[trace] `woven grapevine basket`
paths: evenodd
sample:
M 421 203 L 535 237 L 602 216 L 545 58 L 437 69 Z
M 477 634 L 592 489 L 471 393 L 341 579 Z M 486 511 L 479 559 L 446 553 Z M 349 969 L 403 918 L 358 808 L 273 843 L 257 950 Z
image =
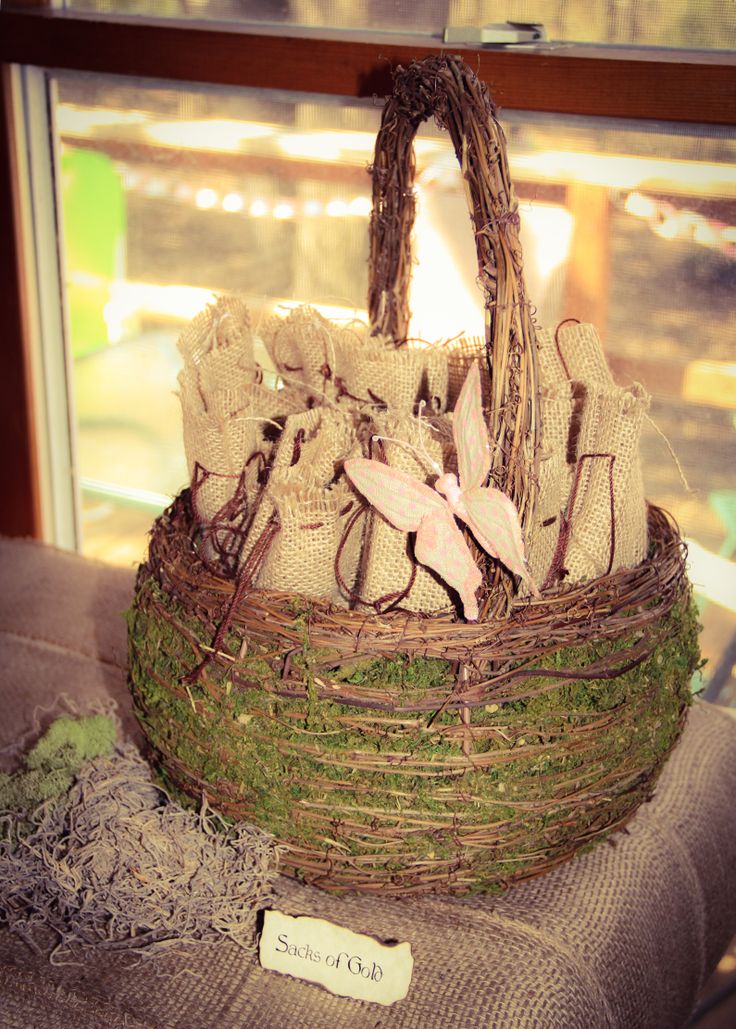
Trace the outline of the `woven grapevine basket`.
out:
M 689 697 L 689 680 L 698 660 L 696 625 L 678 530 L 659 508 L 648 508 L 649 551 L 642 564 L 575 585 L 556 584 L 539 598 L 519 598 L 512 578 L 498 562 L 486 561 L 479 622 L 463 622 L 451 613 L 428 616 L 392 609 L 381 612 L 336 607 L 323 600 L 253 588 L 252 560 L 235 579 L 216 572 L 200 553 L 189 489 L 154 524 L 147 563 L 140 568 L 129 621 L 131 684 L 136 710 L 162 776 L 173 791 L 197 800 L 203 796 L 224 815 L 269 829 L 283 846 L 282 870 L 328 889 L 415 893 L 496 889 L 543 872 L 620 826 L 653 791 L 658 772 L 681 730 Z M 384 113 L 374 164 L 369 307 L 372 329 L 400 341 L 406 336 L 413 174 L 412 139 L 420 123 L 432 115 L 450 132 L 467 187 L 486 302 L 487 410 L 493 454 L 492 481 L 514 500 L 524 527 L 534 511 L 539 427 L 534 330 L 523 291 L 515 200 L 508 176 L 504 141 L 486 90 L 460 61 L 433 57 L 400 72 Z M 268 548 L 278 528 L 272 521 L 264 532 L 255 557 Z

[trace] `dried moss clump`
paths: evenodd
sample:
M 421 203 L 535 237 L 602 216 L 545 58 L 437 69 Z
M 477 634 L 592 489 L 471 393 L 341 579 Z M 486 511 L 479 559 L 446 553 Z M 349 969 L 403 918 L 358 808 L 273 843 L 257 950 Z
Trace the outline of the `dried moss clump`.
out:
M 113 719 L 59 719 L 29 756 L 28 763 L 49 762 L 71 748 L 77 756 L 86 755 L 75 770 L 70 788 L 41 803 L 28 792 L 30 773 L 22 773 L 16 797 L 24 806 L 6 813 L 0 821 L 0 919 L 37 951 L 51 950 L 54 962 L 79 957 L 80 948 L 91 946 L 144 956 L 180 944 L 200 944 L 229 938 L 247 950 L 254 948 L 257 911 L 269 896 L 276 871 L 276 850 L 273 839 L 256 827 L 243 824 L 230 828 L 206 807 L 197 813 L 172 802 L 151 780 L 150 768 L 131 743 L 112 747 Z M 99 749 L 103 739 L 108 754 L 90 759 L 90 749 Z

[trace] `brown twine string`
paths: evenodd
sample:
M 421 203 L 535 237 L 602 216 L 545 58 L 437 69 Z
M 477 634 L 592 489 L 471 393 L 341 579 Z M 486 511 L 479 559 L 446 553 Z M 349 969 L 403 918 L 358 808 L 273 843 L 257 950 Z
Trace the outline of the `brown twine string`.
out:
M 191 491 L 192 502 L 195 506 L 200 491 L 210 478 L 219 478 L 237 480 L 235 492 L 203 527 L 201 536 L 203 544 L 209 544 L 217 557 L 217 562 L 207 561 L 210 566 L 219 565 L 225 574 L 232 577 L 235 573 L 246 536 L 249 513 L 245 477 L 245 468 L 238 474 L 213 472 L 203 467 L 199 462 L 195 462 Z
M 334 563 L 335 576 L 338 586 L 345 597 L 352 604 L 361 603 L 361 599 L 348 585 L 343 578 L 340 567 L 340 561 L 342 554 L 354 527 L 360 516 L 366 514 L 369 509 L 367 505 L 359 505 L 351 516 L 346 525 L 337 548 Z
M 280 528 L 277 515 L 274 511 L 239 574 L 235 590 L 229 602 L 211 645 L 211 650 L 196 667 L 182 677 L 181 683 L 193 685 L 221 648 L 227 633 L 246 593 L 252 586 L 255 575 Z
M 270 469 L 269 460 L 266 454 L 261 450 L 257 450 L 249 457 L 245 463 L 246 470 L 254 460 L 259 461 L 259 467 L 257 473 L 257 478 L 258 484 L 262 487 L 266 485 L 270 474 Z
M 345 380 L 340 376 L 335 376 L 334 383 L 336 390 L 336 398 L 338 401 L 343 398 L 347 398 L 361 404 L 368 404 L 371 402 L 365 398 L 361 398 L 351 393 L 348 389 Z
M 307 436 L 304 428 L 299 428 L 295 434 L 293 440 L 293 447 L 292 456 L 290 462 L 290 466 L 292 467 L 297 464 L 300 459 L 301 455 L 302 444 Z
M 374 404 L 385 409 L 388 407 L 387 403 L 369 388 L 367 390 L 371 400 Z
M 541 588 L 543 592 L 564 577 L 565 571 L 563 565 L 571 534 L 571 523 L 582 473 L 582 464 L 585 459 L 605 458 L 609 460 L 609 491 L 611 534 L 611 541 L 609 549 L 609 560 L 605 575 L 609 575 L 612 569 L 615 551 L 616 536 L 613 470 L 615 455 L 611 453 L 587 453 L 580 456 L 577 461 L 576 470 L 565 514 L 560 512 L 560 530 L 553 558 L 547 575 Z
M 581 324 L 579 319 L 572 317 L 562 320 L 556 327 L 554 336 L 554 340 L 558 355 L 566 375 L 569 380 L 571 378 L 569 369 L 563 355 L 559 338 L 559 333 L 562 327 L 568 324 Z
M 378 614 L 384 614 L 395 610 L 398 606 L 409 594 L 414 585 L 418 571 L 418 563 L 412 554 L 410 554 L 411 566 L 411 570 L 408 583 L 403 590 L 387 594 L 379 598 L 375 601 L 371 605 Z M 385 604 L 389 604 L 384 608 L 381 606 Z
M 361 606 L 371 608 L 378 614 L 383 614 L 393 611 L 409 594 L 415 583 L 418 569 L 418 564 L 411 554 L 411 571 L 408 585 L 402 590 L 386 594 L 373 601 L 367 601 L 358 593 L 348 586 L 343 577 L 340 568 L 340 560 L 348 540 L 360 516 L 370 513 L 370 508 L 366 505 L 361 505 L 356 510 L 346 524 L 337 549 L 334 564 L 335 577 L 339 588 L 345 597 L 350 601 L 351 607 Z M 390 605 L 382 609 L 383 604 Z

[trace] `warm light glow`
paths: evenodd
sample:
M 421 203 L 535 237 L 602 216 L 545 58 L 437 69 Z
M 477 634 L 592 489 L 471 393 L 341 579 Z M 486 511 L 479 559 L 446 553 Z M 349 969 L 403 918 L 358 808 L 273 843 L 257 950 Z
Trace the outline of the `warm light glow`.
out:
M 657 205 L 652 199 L 636 191 L 634 191 L 627 196 L 624 206 L 625 211 L 630 214 L 640 218 L 649 219 L 653 218 L 657 216 Z
M 533 154 L 510 155 L 510 169 L 513 178 L 566 183 L 575 182 L 614 188 L 633 190 L 645 188 L 651 191 L 692 195 L 736 196 L 736 166 L 698 161 L 584 153 L 579 152 L 543 150 Z
M 709 222 L 701 216 L 696 215 L 693 225 L 693 237 L 694 241 L 702 245 L 714 247 L 720 245 L 722 239 L 714 224 Z
M 354 216 L 365 217 L 370 216 L 372 208 L 371 200 L 366 196 L 360 196 L 355 198 L 349 203 L 348 208 L 349 213 Z
M 339 139 L 334 138 L 339 134 L 323 132 L 320 133 L 288 134 L 280 134 L 277 140 L 277 145 L 280 150 L 289 157 L 325 161 L 335 161 L 343 154 Z
M 272 123 L 223 118 L 153 121 L 149 112 L 77 107 L 73 104 L 60 103 L 55 109 L 60 134 L 69 137 L 107 136 L 130 127 L 129 137 L 186 150 L 241 152 L 253 141 L 266 141 L 287 156 L 320 161 L 370 157 L 376 144 L 374 131 L 333 130 L 294 132 Z M 513 178 L 566 183 L 579 182 L 632 191 L 643 189 L 662 192 L 730 197 L 736 196 L 736 168 L 725 163 L 583 152 L 571 150 L 544 150 L 526 154 L 513 150 L 510 156 L 510 167 Z M 447 140 L 420 138 L 415 140 L 414 149 L 419 159 L 447 151 Z M 647 215 L 631 209 L 631 214 Z
M 97 288 L 104 287 L 109 289 L 110 299 L 105 311 L 110 317 L 108 329 L 114 328 L 117 339 L 125 335 L 122 328 L 133 324 L 144 315 L 178 324 L 189 322 L 218 297 L 216 291 L 185 285 L 161 285 L 124 280 L 112 282 L 102 277 L 81 273 L 75 273 L 67 279 L 71 284 Z M 359 322 L 365 323 L 367 319 L 367 310 L 314 301 L 310 301 L 310 306 L 329 320 L 348 323 Z M 261 310 L 283 316 L 302 305 L 302 300 L 271 299 L 264 303 L 264 297 L 251 297 L 243 295 L 243 299 L 252 310 Z
M 465 333 L 471 335 L 482 334 L 484 330 L 483 297 L 480 291 L 464 275 L 448 246 L 448 241 L 439 230 L 429 212 L 427 193 L 418 184 L 417 189 L 418 206 L 414 229 L 414 253 L 416 261 L 410 285 L 410 308 L 412 312 L 410 335 L 431 342 Z M 463 224 L 462 229 L 467 233 L 467 224 Z
M 332 161 L 352 155 L 366 156 L 373 154 L 375 143 L 375 135 L 370 132 L 339 130 L 327 130 L 301 133 L 282 133 L 277 136 L 277 147 L 289 157 L 321 161 Z M 419 157 L 441 150 L 446 144 L 440 140 L 418 139 L 415 142 L 415 152 Z
M 569 252 L 574 224 L 574 219 L 570 212 L 561 206 L 548 204 L 536 203 L 521 206 L 521 233 L 526 265 L 534 265 L 543 288 L 553 272 L 565 262 Z
M 352 308 L 310 300 L 309 306 L 330 321 L 348 324 L 358 323 L 367 324 L 367 311 L 362 308 Z M 289 312 L 302 306 L 304 302 L 300 300 L 275 300 L 269 305 L 272 313 L 285 317 Z
M 252 140 L 266 139 L 276 134 L 277 129 L 274 125 L 255 122 L 213 118 L 206 119 L 160 122 L 147 126 L 143 131 L 143 136 L 151 141 L 185 150 L 206 150 L 222 152 L 236 152 L 242 148 L 242 144 Z
M 278 220 L 284 220 L 291 219 L 294 215 L 295 212 L 292 204 L 285 202 L 280 202 L 273 208 L 273 217 Z
M 329 202 L 326 206 L 326 212 L 329 217 L 340 217 L 345 216 L 348 212 L 348 204 L 342 200 L 337 199 Z
M 688 363 L 685 368 L 682 387 L 682 399 L 689 403 L 720 407 L 729 410 L 736 409 L 736 363 L 722 361 L 696 360 Z
M 676 239 L 682 232 L 682 221 L 675 215 L 666 218 L 658 224 L 652 227 L 655 234 L 664 239 L 671 240 Z
M 305 201 L 303 208 L 304 216 L 313 217 L 317 216 L 322 212 L 323 206 L 321 202 L 313 199 Z
M 736 562 L 713 553 L 694 540 L 687 538 L 689 576 L 696 593 L 713 603 L 717 604 L 736 614 Z
M 244 208 L 244 202 L 241 195 L 233 192 L 234 193 L 229 193 L 223 198 L 222 205 L 223 210 L 229 213 L 238 213 Z
M 166 196 L 168 192 L 168 185 L 165 180 L 157 177 L 151 177 L 146 180 L 143 187 L 144 195 L 150 198 L 160 198 Z
M 728 951 L 721 959 L 717 967 L 717 972 L 720 974 L 729 974 L 736 971 L 736 953 Z
M 65 135 L 82 136 L 88 136 L 98 130 L 107 128 L 118 129 L 124 126 L 136 126 L 148 122 L 151 116 L 145 112 L 133 110 L 125 111 L 106 108 L 80 108 L 73 104 L 58 103 L 55 108 L 56 123 L 60 133 Z
M 216 295 L 213 291 L 201 288 L 183 285 L 159 285 L 128 281 L 110 282 L 110 299 L 105 312 L 107 322 L 109 312 L 108 330 L 120 331 L 120 327 L 132 323 L 143 314 L 180 323 L 185 323 L 197 316 L 208 304 L 214 302 Z
M 411 335 L 432 342 L 459 334 L 482 335 L 484 331 L 484 297 L 476 282 L 477 270 L 472 245 L 467 239 L 467 214 L 459 199 L 452 200 L 456 207 L 448 207 L 450 199 L 443 189 L 437 190 L 432 183 L 426 188 L 422 182 L 417 185 L 418 207 L 414 230 L 414 255 L 417 262 L 412 275 L 410 307 L 412 311 Z M 551 276 L 568 258 L 575 220 L 570 212 L 558 204 L 526 203 L 521 206 L 521 235 L 531 299 L 544 294 Z
M 265 201 L 261 199 L 256 199 L 251 204 L 249 208 L 249 213 L 251 217 L 257 218 L 265 216 L 268 212 L 269 208 Z
M 195 203 L 198 208 L 204 210 L 208 210 L 214 207 L 218 201 L 218 194 L 211 188 L 206 187 L 198 190 L 195 195 Z

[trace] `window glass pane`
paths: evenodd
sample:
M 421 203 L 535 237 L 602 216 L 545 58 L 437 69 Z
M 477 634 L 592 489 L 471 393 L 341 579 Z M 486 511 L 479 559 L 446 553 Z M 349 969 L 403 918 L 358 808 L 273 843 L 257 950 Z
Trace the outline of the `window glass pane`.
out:
M 441 36 L 445 26 L 480 26 L 508 21 L 543 22 L 548 39 L 588 42 L 691 48 L 736 48 L 736 21 L 731 0 L 535 0 L 423 0 L 417 4 L 396 0 L 260 0 L 65 0 L 64 6 L 70 10 L 105 14 L 202 19 L 355 30 L 368 29 L 376 31 Z
M 219 290 L 244 293 L 256 321 L 290 302 L 310 302 L 336 317 L 365 316 L 369 165 L 380 112 L 375 103 L 250 91 L 134 85 L 124 81 L 70 75 L 59 77 L 56 121 L 61 182 L 64 274 L 72 354 L 85 553 L 129 563 L 140 556 L 154 511 L 187 482 L 176 389 L 178 332 Z M 736 632 L 736 372 L 733 349 L 733 288 L 736 282 L 736 143 L 727 131 L 504 112 L 511 166 L 520 200 L 527 286 L 543 327 L 573 316 L 597 324 L 618 382 L 641 381 L 654 397 L 642 447 L 647 496 L 674 513 L 691 544 L 693 575 L 704 611 L 706 649 L 716 665 Z M 415 230 L 412 334 L 429 339 L 483 331 L 482 301 L 476 287 L 472 241 L 459 172 L 447 139 L 434 128 L 424 128 L 417 143 L 419 211 Z

